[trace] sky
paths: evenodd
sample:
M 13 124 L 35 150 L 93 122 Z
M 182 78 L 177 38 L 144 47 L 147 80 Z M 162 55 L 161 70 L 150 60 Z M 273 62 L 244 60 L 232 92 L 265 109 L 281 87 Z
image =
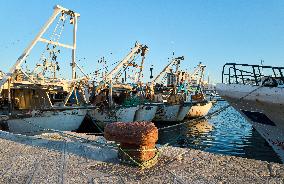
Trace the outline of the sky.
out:
M 232 62 L 254 64 L 260 64 L 260 60 L 264 60 L 264 65 L 284 66 L 284 0 L 175 0 L 79 0 L 24 0 L 0 0 L 0 23 L 0 70 L 7 72 L 38 32 L 53 12 L 53 6 L 58 4 L 81 14 L 78 24 L 77 45 L 77 57 L 82 59 L 79 64 L 83 67 L 87 74 L 99 67 L 97 61 L 101 57 L 105 56 L 110 64 L 122 59 L 130 50 L 136 41 L 146 45 L 150 48 L 145 61 L 145 79 L 149 81 L 149 69 L 152 64 L 154 68 L 154 75 L 162 70 L 174 52 L 176 57 L 181 56 L 186 57 L 181 67 L 190 71 L 200 62 L 206 65 L 206 73 L 214 83 L 220 82 L 222 67 L 226 62 Z

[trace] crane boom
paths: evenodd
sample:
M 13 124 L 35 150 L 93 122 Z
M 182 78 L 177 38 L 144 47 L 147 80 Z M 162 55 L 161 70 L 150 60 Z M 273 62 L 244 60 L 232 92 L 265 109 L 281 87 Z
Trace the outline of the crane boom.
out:
M 142 58 L 140 68 L 138 75 L 138 77 L 137 82 L 141 82 L 142 73 L 144 65 L 145 57 L 146 54 L 148 50 L 148 47 L 146 46 L 145 45 L 142 49 L 142 53 L 141 54 Z
M 151 83 L 150 86 L 154 86 L 155 83 L 159 80 L 161 76 L 165 74 L 165 73 L 169 68 L 172 64 L 176 63 L 178 65 L 178 61 L 179 62 L 182 60 L 184 60 L 184 56 L 180 56 L 182 57 L 173 58 L 169 64 L 163 69 Z M 178 70 L 178 66 L 177 67 Z
M 188 74 L 188 82 L 190 82 L 191 78 L 194 76 L 201 70 L 201 71 L 204 70 L 205 66 L 206 65 L 201 65 L 203 64 L 199 63 L 196 68 L 193 72 L 192 74 Z
M 42 28 L 35 38 L 34 39 L 30 44 L 24 51 L 22 55 L 18 58 L 16 62 L 9 71 L 10 72 L 6 73 L 0 81 L 0 88 L 4 85 L 17 69 L 18 69 L 28 56 L 33 48 L 36 44 L 37 42 L 41 42 L 52 43 L 52 44 L 66 47 L 71 48 L 75 54 L 76 43 L 75 40 L 73 46 L 70 46 L 65 44 L 61 44 L 57 42 L 55 42 L 49 41 L 43 38 L 42 37 L 47 30 L 54 21 L 59 14 L 62 13 L 68 14 L 76 19 L 81 15 L 68 9 L 62 7 L 58 5 L 57 4 L 54 8 L 54 11 L 52 15 Z M 76 21 L 74 27 L 76 27 L 77 22 Z M 75 29 L 74 33 L 75 35 L 75 31 L 76 31 Z M 74 61 L 74 56 L 73 59 Z
M 136 43 L 134 48 L 131 51 L 117 66 L 110 72 L 106 75 L 106 79 L 107 81 L 111 80 L 110 78 L 125 64 L 126 64 L 135 53 L 137 53 L 142 46 L 141 44 L 137 43 Z
M 149 49 L 148 48 L 148 47 L 138 43 L 139 42 L 136 42 L 134 47 L 122 61 L 117 64 L 115 68 L 106 75 L 106 80 L 101 83 L 96 87 L 96 91 L 100 90 L 101 87 L 107 82 L 108 82 L 112 81 L 114 76 L 116 76 L 115 73 L 119 71 L 121 68 L 122 67 L 129 62 L 129 60 L 135 56 L 135 54 L 137 54 L 141 52 L 143 53 L 144 52 Z M 142 57 L 144 57 L 143 55 Z

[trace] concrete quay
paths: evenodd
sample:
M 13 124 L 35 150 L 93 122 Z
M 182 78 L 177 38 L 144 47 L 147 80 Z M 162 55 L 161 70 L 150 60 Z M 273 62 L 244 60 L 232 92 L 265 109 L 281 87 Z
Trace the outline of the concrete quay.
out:
M 109 147 L 101 147 L 86 141 L 79 141 L 71 136 L 65 137 L 58 134 L 47 134 L 33 137 L 11 134 L 0 130 L 0 183 L 103 183 L 219 183 L 280 183 L 284 183 L 284 164 L 273 163 L 231 156 L 218 155 L 197 150 L 184 148 L 166 147 L 161 150 L 161 155 L 158 163 L 152 168 L 142 170 L 138 168 L 121 164 L 117 158 L 117 150 Z M 104 143 L 105 141 L 103 137 L 98 137 L 93 135 L 79 134 L 71 133 L 89 140 L 94 140 Z

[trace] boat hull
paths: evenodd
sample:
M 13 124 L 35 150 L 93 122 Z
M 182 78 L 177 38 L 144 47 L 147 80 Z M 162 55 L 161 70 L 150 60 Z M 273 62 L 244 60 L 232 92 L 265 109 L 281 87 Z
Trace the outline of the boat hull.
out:
M 31 117 L 17 118 L 13 119 L 9 119 L 6 121 L 8 126 L 8 130 L 13 133 L 30 135 L 37 134 L 44 132 L 46 131 L 42 129 L 51 129 L 63 131 L 72 131 L 78 129 L 85 117 L 87 112 L 87 109 L 73 109 L 71 110 L 50 111 L 46 111 L 38 113 L 34 113 Z
M 144 105 L 139 105 L 139 109 L 136 111 L 134 121 L 149 121 L 149 122 L 153 120 L 155 116 L 156 112 L 158 108 L 158 105 L 154 104 L 142 104 Z
M 109 110 L 105 110 L 103 111 L 99 109 L 94 109 L 90 111 L 90 114 L 89 114 L 94 121 L 106 123 L 117 122 L 133 122 L 134 120 L 135 114 L 139 107 L 137 106 L 132 106 L 130 107 L 119 107 L 110 111 Z
M 178 121 L 178 117 L 180 106 L 181 105 L 172 105 L 168 104 L 164 104 L 159 106 L 158 107 L 157 111 L 155 115 L 154 121 L 169 122 L 171 122 Z
M 186 116 L 188 117 L 186 118 L 194 118 L 203 117 L 207 115 L 209 111 L 212 107 L 212 102 L 202 102 L 198 103 L 194 103 L 189 110 Z
M 177 117 L 177 121 L 183 121 L 184 119 L 187 115 L 187 114 L 192 106 L 192 103 L 189 103 L 187 102 L 183 104 L 180 106 L 179 112 Z
M 284 88 L 275 88 L 252 86 L 248 85 L 230 84 L 219 84 L 215 87 L 217 87 L 218 93 L 232 106 L 245 117 L 267 142 L 271 145 L 274 150 L 279 156 L 284 163 Z M 239 99 L 242 98 L 242 100 Z

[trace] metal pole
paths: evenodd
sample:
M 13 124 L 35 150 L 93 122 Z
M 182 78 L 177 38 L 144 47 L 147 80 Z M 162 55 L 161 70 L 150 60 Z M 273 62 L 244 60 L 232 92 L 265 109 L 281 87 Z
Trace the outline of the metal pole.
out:
M 72 94 L 75 89 L 75 85 L 75 84 L 72 84 L 71 83 L 72 88 L 71 91 L 70 90 L 67 96 L 64 101 L 64 105 L 65 107 L 67 103 Z M 73 87 L 72 85 L 73 85 L 74 85 Z
M 109 107 L 111 107 L 113 103 L 112 100 L 112 78 L 110 78 L 109 83 Z
M 142 56 L 142 59 L 140 68 L 138 76 L 138 78 L 137 82 L 141 82 L 142 73 L 144 65 L 145 56 Z
M 77 106 L 79 103 L 77 95 L 77 90 L 75 86 L 74 91 L 74 95 Z
M 242 79 L 242 83 L 245 84 L 243 75 L 243 71 L 241 70 L 240 69 Z
M 56 66 L 54 64 L 53 68 L 54 72 L 53 70 L 54 73 L 53 80 L 54 82 L 56 78 Z
M 236 83 L 237 85 L 238 83 L 238 78 L 236 68 L 235 64 L 234 66 L 233 64 L 234 68 L 234 72 Z
M 8 111 L 9 115 L 11 115 L 12 109 L 11 94 L 11 87 L 10 89 L 11 85 L 10 87 L 11 83 L 11 78 L 9 78 L 8 81 Z
M 258 85 L 257 76 L 256 75 L 254 66 L 251 68 L 253 68 L 253 72 L 254 78 L 256 85 Z
M 72 79 L 75 79 L 76 78 L 75 74 L 76 76 L 75 72 L 76 74 L 76 40 L 77 24 L 77 17 L 75 14 L 74 18 L 74 22 L 73 33 L 73 42 L 72 57 Z
M 231 67 L 229 67 L 229 84 L 231 84 Z
M 222 83 L 224 83 L 224 72 L 226 64 L 223 66 L 222 75 Z

